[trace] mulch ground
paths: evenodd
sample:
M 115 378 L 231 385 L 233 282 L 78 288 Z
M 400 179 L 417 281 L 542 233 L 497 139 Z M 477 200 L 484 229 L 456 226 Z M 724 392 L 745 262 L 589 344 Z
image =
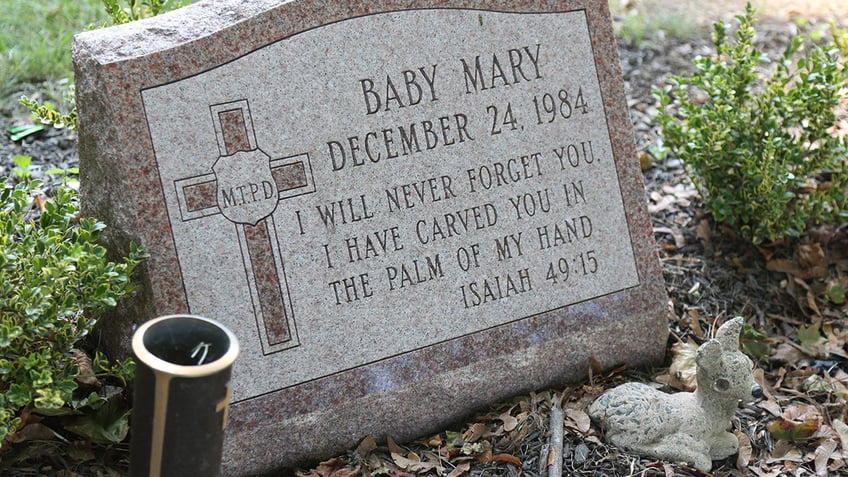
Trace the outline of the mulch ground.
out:
M 466 423 L 411 443 L 377 442 L 368 436 L 347 453 L 296 471 L 303 476 L 407 475 L 549 477 L 553 463 L 551 413 L 554 406 L 563 411 L 562 475 L 594 476 L 709 475 L 685 465 L 644 458 L 604 444 L 600 430 L 589 419 L 585 410 L 594 397 L 618 383 L 635 380 L 653 384 L 670 392 L 692 388 L 692 352 L 724 321 L 741 314 L 751 327 L 743 336 L 744 349 L 756 359 L 756 377 L 766 390 L 763 400 L 741 404 L 731 426 L 740 443 L 739 455 L 713 463 L 712 476 L 848 475 L 848 429 L 845 403 L 848 398 L 848 307 L 824 298 L 834 283 L 848 286 L 848 224 L 814 232 L 810 242 L 791 249 L 776 246 L 756 248 L 737 240 L 732 232 L 716 224 L 702 211 L 701 197 L 687 177 L 682 161 L 670 156 L 657 159 L 650 154 L 661 139 L 651 121 L 655 103 L 649 91 L 673 74 L 689 70 L 693 56 L 711 53 L 708 40 L 657 39 L 619 46 L 648 202 L 670 301 L 670 336 L 665 367 L 652 370 L 595 370 L 589 380 L 561 389 L 546 390 L 495 404 Z M 3 456 L 0 471 L 3 475 L 116 475 L 127 466 L 125 446 L 92 452 L 73 452 L 73 439 L 49 443 L 56 450 L 28 460 L 25 444 Z M 77 162 L 73 134 L 49 130 L 16 143 L 0 138 L 0 174 L 8 175 L 14 166 L 10 159 L 15 154 L 33 155 L 36 177 L 51 167 L 72 168 Z M 764 49 L 777 50 L 790 31 L 784 24 L 760 26 L 760 40 Z M 17 120 L 5 109 L 1 111 L 10 125 Z M 59 179 L 45 175 L 47 189 Z

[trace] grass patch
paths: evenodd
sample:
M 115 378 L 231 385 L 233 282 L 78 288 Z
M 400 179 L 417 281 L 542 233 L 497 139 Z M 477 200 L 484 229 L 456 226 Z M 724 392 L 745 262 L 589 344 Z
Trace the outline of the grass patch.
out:
M 682 15 L 670 14 L 652 16 L 644 14 L 626 14 L 620 23 L 616 23 L 616 36 L 627 42 L 638 44 L 655 38 L 659 35 L 669 38 L 681 40 L 692 38 L 700 31 L 699 27 L 692 19 Z
M 38 0 L 36 1 L 18 1 L 6 2 L 0 12 L 0 92 L 4 97 L 19 89 L 22 84 L 58 81 L 72 76 L 71 45 L 73 35 L 94 25 L 104 25 L 108 17 L 100 0 Z
M 71 55 L 71 47 L 74 35 L 80 32 L 140 18 L 148 17 L 192 3 L 197 0 L 14 0 L 0 8 L 0 118 L 16 117 L 28 110 L 18 103 L 18 98 L 25 96 L 41 105 L 64 112 L 70 112 L 73 108 L 73 67 Z M 107 9 L 108 3 L 113 11 Z
M 610 1 L 610 8 L 613 19 L 614 35 L 620 40 L 632 44 L 638 45 L 644 42 L 650 42 L 657 39 L 667 38 L 678 40 L 686 40 L 700 36 L 706 31 L 694 18 L 669 10 L 658 10 L 650 3 L 626 6 L 622 2 Z

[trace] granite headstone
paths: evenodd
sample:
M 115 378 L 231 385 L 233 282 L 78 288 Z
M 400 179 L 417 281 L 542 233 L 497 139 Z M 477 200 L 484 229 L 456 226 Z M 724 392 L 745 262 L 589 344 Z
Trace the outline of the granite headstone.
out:
M 74 40 L 83 210 L 107 222 L 109 246 L 120 254 L 134 240 L 148 251 L 139 293 L 100 327 L 103 348 L 126 352 L 133 327 L 160 314 L 191 313 L 218 320 L 238 335 L 243 352 L 233 371 L 227 433 L 224 468 L 227 474 L 250 474 L 321 457 L 351 447 L 364 435 L 408 440 L 437 430 L 499 399 L 585 377 L 592 357 L 604 365 L 650 363 L 662 359 L 667 335 L 667 301 L 651 230 L 606 0 L 544 1 L 219 1 L 203 1 L 155 18 L 80 34 Z

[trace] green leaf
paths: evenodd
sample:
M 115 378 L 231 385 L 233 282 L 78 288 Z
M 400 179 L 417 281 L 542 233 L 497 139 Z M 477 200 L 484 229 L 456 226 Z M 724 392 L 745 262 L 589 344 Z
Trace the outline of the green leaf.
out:
M 12 161 L 19 167 L 23 169 L 28 169 L 30 165 L 32 160 L 31 156 L 21 155 L 16 155 L 12 157 Z
M 845 301 L 846 289 L 839 283 L 834 283 L 829 286 L 826 296 L 828 300 L 832 303 L 836 305 L 842 305 Z
M 39 395 L 34 400 L 35 407 L 39 409 L 54 409 L 62 407 L 65 403 L 65 402 L 60 391 L 50 388 L 46 388 L 44 389 L 39 389 L 35 392 Z
M 14 406 L 23 406 L 29 404 L 32 399 L 32 395 L 29 388 L 17 383 L 11 383 L 6 393 L 6 400 Z
M 801 326 L 797 332 L 799 343 L 804 349 L 811 350 L 818 344 L 825 340 L 820 331 L 820 322 L 815 322 L 808 326 Z
M 33 369 L 30 370 L 30 376 L 32 385 L 36 387 L 42 387 L 47 386 L 53 383 L 53 378 L 50 369 L 43 368 L 39 370 Z
M 15 339 L 19 337 L 22 333 L 22 329 L 20 326 L 4 324 L 0 324 L 0 347 L 9 347 Z
M 760 360 L 766 361 L 770 355 L 770 346 L 768 342 L 768 336 L 745 322 L 740 337 L 740 344 L 744 353 L 753 358 Z
M 124 440 L 128 434 L 130 410 L 125 408 L 118 397 L 110 399 L 106 405 L 102 406 L 93 413 L 75 418 L 71 423 L 65 426 L 66 430 L 73 432 L 90 440 L 95 443 L 102 444 L 116 444 Z

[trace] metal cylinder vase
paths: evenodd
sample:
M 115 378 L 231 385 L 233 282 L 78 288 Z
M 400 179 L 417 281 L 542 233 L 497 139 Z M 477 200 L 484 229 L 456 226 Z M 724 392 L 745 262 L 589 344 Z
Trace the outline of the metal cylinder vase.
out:
M 224 430 L 227 424 L 228 407 L 232 392 L 229 384 L 232 367 L 239 353 L 239 345 L 234 334 L 217 322 L 203 317 L 188 315 L 168 315 L 146 322 L 135 332 L 132 342 L 133 353 L 136 359 L 135 384 L 130 447 L 130 477 L 142 477 L 187 476 L 191 475 L 220 476 Z

